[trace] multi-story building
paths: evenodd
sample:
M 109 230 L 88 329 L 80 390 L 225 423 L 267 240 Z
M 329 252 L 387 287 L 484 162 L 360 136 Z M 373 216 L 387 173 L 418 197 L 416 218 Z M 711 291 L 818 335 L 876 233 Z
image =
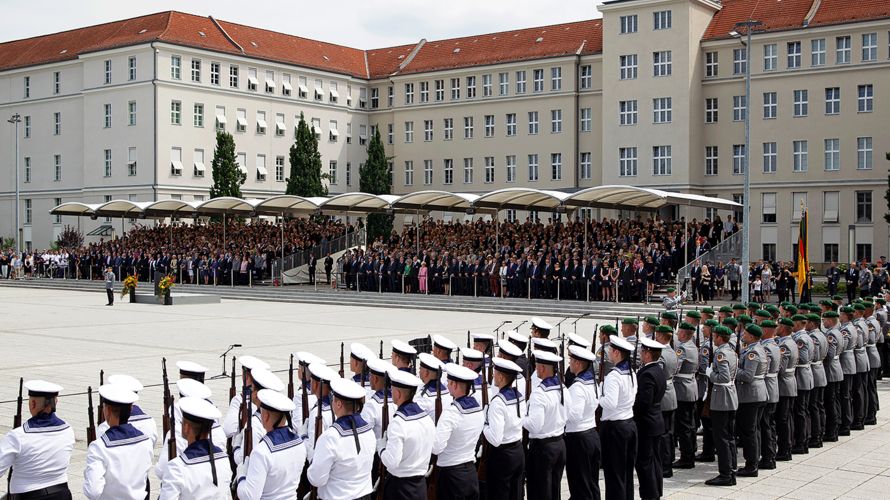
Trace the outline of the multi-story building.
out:
M 882 219 L 885 178 L 879 167 L 890 142 L 877 128 L 890 117 L 890 110 L 880 99 L 890 78 L 890 5 L 868 2 L 852 6 L 845 0 L 616 0 L 600 5 L 601 19 L 368 50 L 355 49 L 177 12 L 167 12 L 0 45 L 0 105 L 6 114 L 20 113 L 23 241 L 45 246 L 66 222 L 47 213 L 59 201 L 101 202 L 112 198 L 201 200 L 208 196 L 216 128 L 234 133 L 239 163 L 247 173 L 243 196 L 262 198 L 283 192 L 289 171 L 288 153 L 301 112 L 316 130 L 331 193 L 356 191 L 369 137 L 378 129 L 391 159 L 394 194 L 431 189 L 478 193 L 512 186 L 570 190 L 605 184 L 627 184 L 697 193 L 751 202 L 751 258 L 792 259 L 801 202 L 809 208 L 812 262 L 886 256 L 890 234 Z M 0 191 L 0 235 L 13 234 L 13 154 L 0 160 L 5 185 Z M 734 34 L 738 20 L 761 20 L 749 48 Z M 742 182 L 747 158 L 751 168 L 751 200 L 742 200 Z M 665 216 L 714 217 L 714 212 L 677 208 Z M 751 153 L 745 151 L 744 122 L 750 107 Z M 751 106 L 745 99 L 744 74 L 751 63 Z M 12 131 L 0 135 L 1 150 L 12 152 Z M 84 229 L 104 223 L 83 221 Z

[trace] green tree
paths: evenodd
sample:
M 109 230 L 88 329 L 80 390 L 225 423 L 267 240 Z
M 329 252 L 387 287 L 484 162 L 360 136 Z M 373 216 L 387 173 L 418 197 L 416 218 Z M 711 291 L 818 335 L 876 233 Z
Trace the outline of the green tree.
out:
M 287 180 L 286 193 L 290 195 L 309 197 L 326 196 L 328 191 L 322 180 L 328 178 L 328 174 L 321 174 L 322 162 L 314 127 L 310 128 L 301 113 L 294 144 L 290 148 L 289 158 L 290 166 L 290 175 Z
M 360 171 L 360 191 L 371 194 L 391 194 L 391 180 L 388 163 L 390 159 L 386 156 L 384 147 L 380 137 L 379 128 L 377 128 L 368 146 L 368 160 Z M 368 241 L 373 241 L 378 235 L 386 237 L 391 233 L 393 224 L 393 215 L 387 214 L 374 213 L 368 215 L 367 232 Z
M 246 174 L 238 169 L 235 150 L 235 144 L 232 134 L 225 132 L 217 132 L 217 142 L 212 162 L 212 173 L 213 183 L 210 190 L 210 198 L 225 197 L 225 196 L 241 198 L 240 186 L 246 181 Z

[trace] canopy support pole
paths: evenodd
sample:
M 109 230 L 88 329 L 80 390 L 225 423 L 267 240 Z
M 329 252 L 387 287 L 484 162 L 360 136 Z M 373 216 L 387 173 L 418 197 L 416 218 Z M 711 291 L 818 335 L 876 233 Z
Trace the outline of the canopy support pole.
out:
M 227 213 L 223 212 L 223 250 L 225 254 L 227 248 L 226 243 L 226 214 Z
M 585 262 L 589 257 L 589 252 L 588 231 L 587 210 L 582 210 L 582 219 L 584 226 L 584 250 Z
M 421 230 L 420 215 L 420 211 L 418 208 L 416 211 L 417 218 L 416 223 L 416 254 L 419 259 L 420 257 L 420 246 Z
M 684 235 L 683 254 L 683 258 L 684 268 L 688 266 L 689 254 L 689 240 L 688 227 L 689 219 L 688 221 L 689 211 L 687 207 L 684 219 Z M 680 281 L 680 275 L 678 271 L 677 276 L 677 289 L 678 293 L 681 293 L 682 289 Z M 678 214 L 679 212 L 679 205 L 678 207 Z M 686 293 L 689 293 L 688 289 Z M 690 282 L 691 285 L 691 279 Z
M 279 286 L 284 286 L 284 270 L 285 248 L 284 235 L 285 213 L 286 212 L 282 211 L 280 226 L 281 226 L 281 254 L 279 262 L 280 280 Z
M 500 253 L 499 252 L 499 212 L 500 211 L 496 210 L 494 216 L 494 221 L 496 229 L 496 252 Z

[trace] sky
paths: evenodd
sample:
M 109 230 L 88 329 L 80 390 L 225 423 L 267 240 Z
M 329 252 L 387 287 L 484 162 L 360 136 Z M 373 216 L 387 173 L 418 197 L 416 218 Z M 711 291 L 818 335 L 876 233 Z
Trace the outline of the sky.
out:
M 417 42 L 422 38 L 430 40 L 581 20 L 601 17 L 595 6 L 602 0 L 447 0 L 434 2 L 419 0 L 340 0 L 333 9 L 324 1 L 290 0 L 178 0 L 30 0 L 0 0 L 0 42 L 25 38 L 167 10 L 175 10 L 229 21 L 362 49 L 369 49 Z

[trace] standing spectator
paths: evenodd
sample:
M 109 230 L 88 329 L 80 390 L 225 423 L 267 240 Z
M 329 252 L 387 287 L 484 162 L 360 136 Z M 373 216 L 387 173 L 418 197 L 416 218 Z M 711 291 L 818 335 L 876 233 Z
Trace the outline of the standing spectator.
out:
M 426 262 L 422 262 L 419 272 L 419 292 L 423 294 L 428 294 L 428 268 Z
M 309 284 L 311 285 L 315 284 L 316 277 L 317 261 L 314 253 L 311 249 L 307 251 L 307 255 L 309 280 Z
M 111 266 L 108 266 L 104 275 L 106 292 L 108 301 L 106 306 L 113 306 L 114 300 L 114 282 L 116 278 Z
M 737 263 L 735 258 L 732 258 L 726 269 L 726 276 L 730 283 L 730 287 L 731 301 L 735 301 L 738 300 L 740 289 L 741 270 L 739 265 Z
M 825 275 L 827 280 L 828 288 L 828 295 L 833 296 L 837 294 L 837 288 L 840 278 L 840 273 L 837 267 L 837 262 L 832 261 L 829 267 L 826 271 Z
M 762 266 L 761 275 L 762 289 L 764 298 L 761 302 L 771 300 L 771 293 L 773 277 L 772 276 L 772 269 L 770 263 L 766 263 Z
M 752 284 L 754 293 L 754 301 L 761 303 L 763 302 L 762 281 L 760 275 L 755 275 L 754 280 Z
M 700 290 L 699 292 L 701 300 L 701 303 L 707 305 L 710 295 L 711 284 L 712 278 L 710 270 L 708 264 L 701 265 L 700 284 Z
M 867 264 L 863 260 L 860 264 L 858 285 L 860 292 L 860 298 L 864 298 L 868 297 L 871 290 L 871 285 L 873 277 L 872 273 Z
M 726 269 L 722 261 L 719 261 L 714 271 L 716 294 L 716 298 L 723 301 L 725 289 L 726 273 Z M 719 222 L 719 215 L 718 220 Z
M 856 298 L 856 291 L 859 281 L 859 274 L 858 267 L 855 261 L 852 261 L 849 267 L 845 274 L 845 278 L 847 297 L 848 305 Z

